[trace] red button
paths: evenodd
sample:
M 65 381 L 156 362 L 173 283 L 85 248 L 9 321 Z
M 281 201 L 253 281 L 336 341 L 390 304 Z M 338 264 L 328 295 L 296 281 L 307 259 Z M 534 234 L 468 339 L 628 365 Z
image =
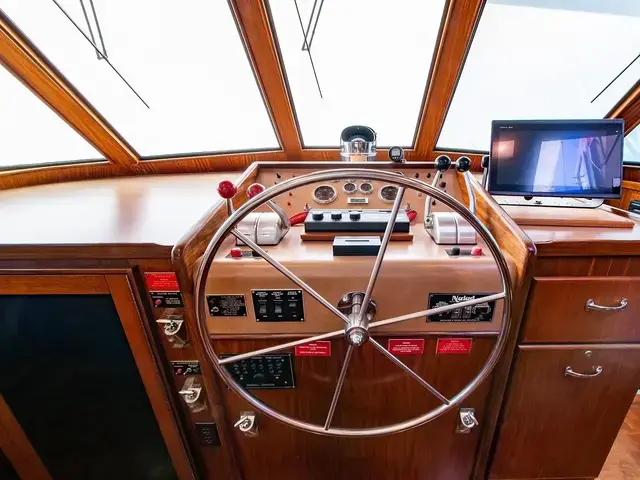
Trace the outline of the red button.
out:
M 162 301 L 160 299 L 156 299 L 154 303 L 155 303 L 156 307 L 157 306 L 161 305 Z
M 482 247 L 477 246 L 472 248 L 471 253 L 472 256 L 482 256 L 483 254 L 483 252 Z
M 242 250 L 239 248 L 235 247 L 231 249 L 230 252 L 232 258 L 242 258 L 243 254 Z

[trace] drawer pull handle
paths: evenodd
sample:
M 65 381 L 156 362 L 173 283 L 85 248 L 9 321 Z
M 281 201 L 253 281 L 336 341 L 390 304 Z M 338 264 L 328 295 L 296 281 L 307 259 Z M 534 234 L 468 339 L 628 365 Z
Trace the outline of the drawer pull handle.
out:
M 576 378 L 592 378 L 597 376 L 601 374 L 603 370 L 602 366 L 593 367 L 593 373 L 580 373 L 573 371 L 571 367 L 567 366 L 565 369 L 565 376 L 570 376 Z
M 585 311 L 620 311 L 625 309 L 629 301 L 625 298 L 620 301 L 619 305 L 615 306 L 603 306 L 596 304 L 594 300 L 590 299 L 586 302 L 585 307 Z

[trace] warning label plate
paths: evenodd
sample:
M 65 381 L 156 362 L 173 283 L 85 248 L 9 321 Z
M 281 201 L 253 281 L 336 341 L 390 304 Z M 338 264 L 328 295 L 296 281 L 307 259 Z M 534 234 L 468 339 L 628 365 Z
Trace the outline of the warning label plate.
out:
M 144 274 L 146 283 L 149 291 L 160 291 L 162 292 L 179 291 L 178 281 L 175 272 L 148 272 Z
M 245 299 L 244 295 L 240 294 L 231 294 L 227 295 L 206 295 L 210 316 L 246 316 L 247 314 Z
M 472 338 L 465 338 L 445 339 L 441 338 L 437 340 L 436 354 L 468 354 L 471 352 L 472 344 Z
M 301 345 L 295 346 L 295 356 L 303 356 L 326 357 L 331 357 L 331 341 L 318 341 Z
M 388 351 L 393 354 L 398 355 L 419 355 L 424 353 L 425 339 L 389 339 L 388 344 Z

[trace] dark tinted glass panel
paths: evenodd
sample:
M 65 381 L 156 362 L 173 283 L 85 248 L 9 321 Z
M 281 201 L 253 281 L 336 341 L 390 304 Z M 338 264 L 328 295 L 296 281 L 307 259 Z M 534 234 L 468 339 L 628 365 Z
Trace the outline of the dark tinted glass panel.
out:
M 0 449 L 0 479 L 7 480 L 20 480 L 12 465 L 9 461 L 4 454 L 4 452 Z
M 107 295 L 42 295 L 0 296 L 0 364 L 4 366 L 0 381 L 0 390 L 45 465 L 54 479 L 68 480 L 105 479 L 172 479 L 176 476 L 111 297 Z

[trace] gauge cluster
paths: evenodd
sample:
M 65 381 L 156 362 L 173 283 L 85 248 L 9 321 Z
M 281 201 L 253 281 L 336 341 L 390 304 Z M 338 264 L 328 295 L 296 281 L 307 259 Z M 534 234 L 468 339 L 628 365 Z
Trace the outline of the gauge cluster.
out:
M 395 200 L 398 190 L 398 186 L 386 184 L 376 190 L 376 186 L 372 182 L 365 180 L 360 181 L 352 180 L 343 181 L 341 187 L 336 188 L 335 184 L 322 184 L 314 188 L 312 195 L 313 201 L 318 204 L 326 205 L 334 202 L 339 197 L 338 190 L 348 197 L 347 203 L 369 203 L 364 199 L 358 200 L 352 196 L 368 196 L 377 193 L 377 197 L 384 202 L 392 204 Z

